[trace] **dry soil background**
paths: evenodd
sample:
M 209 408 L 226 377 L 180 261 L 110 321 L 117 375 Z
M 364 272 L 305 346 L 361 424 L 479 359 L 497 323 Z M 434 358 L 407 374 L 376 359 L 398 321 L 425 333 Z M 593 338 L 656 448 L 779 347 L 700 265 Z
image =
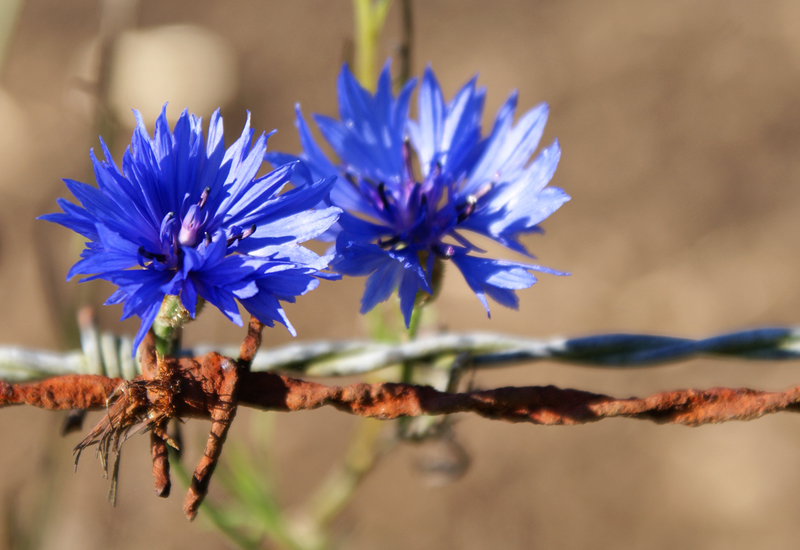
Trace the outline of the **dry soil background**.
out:
M 495 307 L 490 321 L 460 277 L 447 277 L 436 323 L 453 330 L 493 330 L 533 336 L 625 331 L 700 337 L 738 328 L 797 323 L 800 313 L 800 4 L 796 0 L 643 2 L 635 0 L 445 1 L 416 1 L 415 73 L 430 61 L 449 97 L 475 72 L 488 90 L 487 111 L 491 116 L 512 89 L 518 87 L 523 110 L 545 100 L 552 108 L 544 143 L 558 136 L 564 153 L 554 181 L 574 198 L 544 224 L 548 234 L 527 240 L 543 264 L 574 273 L 570 278 L 545 277 L 522 295 L 519 313 Z M 424 449 L 404 446 L 380 464 L 336 526 L 338 546 L 349 549 L 618 548 L 794 548 L 800 535 L 800 420 L 787 414 L 753 422 L 689 429 L 619 419 L 581 427 L 542 428 L 464 417 L 457 423 L 457 436 L 472 458 L 472 467 L 460 482 L 431 490 L 411 465 Z M 102 303 L 110 288 L 62 281 L 79 248 L 68 231 L 33 219 L 55 209 L 54 198 L 67 194 L 59 178 L 90 179 L 88 148 L 97 144 L 90 117 L 91 44 L 101 25 L 99 1 L 27 0 L 22 7 L 0 79 L 0 342 L 55 349 L 67 345 L 63 317 L 75 301 Z M 351 3 L 344 0 L 244 1 L 142 0 L 132 17 L 141 33 L 127 35 L 109 93 L 118 112 L 141 108 L 150 122 L 164 100 L 177 111 L 186 105 L 205 118 L 221 103 L 229 140 L 239 133 L 247 108 L 257 130 L 279 129 L 270 147 L 297 150 L 292 107 L 299 100 L 307 112 L 335 113 L 335 79 L 351 29 Z M 105 502 L 106 483 L 90 454 L 73 475 L 70 450 L 80 437 L 57 438 L 58 415 L 35 410 L 5 409 L 0 418 L 0 540 L 7 540 L 11 524 L 43 531 L 41 548 L 225 548 L 225 540 L 182 518 L 179 495 L 164 501 L 153 496 L 145 438 L 126 443 L 116 510 Z M 742 386 L 776 389 L 800 383 L 799 365 L 700 360 L 650 371 L 611 373 L 547 364 L 488 372 L 477 377 L 479 386 L 552 383 L 624 396 L 685 387 Z M 287 506 L 302 499 L 342 452 L 354 420 L 327 410 L 277 418 L 279 487 Z M 358 302 L 364 281 L 352 280 L 324 285 L 288 311 L 302 339 L 363 337 Z M 189 341 L 235 342 L 242 333 L 211 311 L 186 333 Z M 383 54 L 390 55 L 397 44 L 397 12 L 391 12 Z M 104 308 L 102 327 L 117 330 L 118 309 Z M 242 414 L 232 437 L 246 438 L 250 416 Z M 267 344 L 289 341 L 287 332 L 276 328 L 267 335 Z M 208 425 L 195 422 L 188 434 L 201 440 Z M 130 129 L 123 125 L 114 148 L 119 153 Z

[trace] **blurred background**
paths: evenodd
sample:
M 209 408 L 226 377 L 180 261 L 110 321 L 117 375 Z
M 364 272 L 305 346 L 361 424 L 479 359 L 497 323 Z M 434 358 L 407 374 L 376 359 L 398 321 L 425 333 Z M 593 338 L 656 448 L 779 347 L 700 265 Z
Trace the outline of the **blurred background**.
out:
M 553 182 L 574 198 L 543 224 L 548 233 L 525 241 L 544 265 L 572 272 L 567 278 L 545 277 L 522 293 L 519 313 L 495 305 L 491 321 L 459 275 L 450 273 L 428 330 L 499 331 L 527 336 L 578 335 L 617 331 L 700 337 L 736 329 L 799 323 L 800 303 L 800 3 L 793 0 L 640 2 L 635 0 L 428 0 L 415 3 L 413 73 L 431 63 L 448 98 L 476 72 L 488 90 L 485 126 L 513 88 L 520 91 L 520 112 L 546 100 L 552 109 L 543 144 L 558 136 L 564 153 Z M 99 308 L 111 286 L 63 281 L 82 245 L 68 230 L 33 219 L 56 209 L 55 198 L 68 195 L 60 177 L 92 182 L 88 152 L 101 132 L 120 159 L 132 127 L 131 107 L 142 111 L 149 128 L 165 100 L 173 119 L 185 107 L 205 118 L 221 106 L 229 144 L 239 134 L 248 109 L 257 132 L 278 129 L 269 147 L 298 152 L 292 105 L 299 101 L 306 113 L 336 114 L 335 79 L 352 37 L 352 5 L 349 1 L 0 0 L 0 343 L 50 349 L 77 348 L 74 310 L 78 304 L 96 304 L 102 329 L 133 333 L 139 320 L 118 324 L 120 308 Z M 377 465 L 333 527 L 335 547 L 346 549 L 619 548 L 794 548 L 800 533 L 796 512 L 800 491 L 800 420 L 786 413 L 756 421 L 690 429 L 621 419 L 573 428 L 504 424 L 466 415 L 455 419 L 455 436 L 471 460 L 462 479 L 438 487 L 422 467 L 438 443 L 402 444 Z M 0 548 L 228 548 L 229 544 L 202 520 L 189 524 L 181 514 L 182 488 L 177 482 L 168 501 L 153 496 L 147 437 L 134 438 L 124 446 L 117 508 L 104 501 L 108 483 L 90 452 L 73 475 L 71 449 L 83 436 L 58 436 L 62 415 L 26 408 L 0 410 Z M 605 372 L 549 363 L 478 373 L 476 387 L 555 384 L 624 397 L 687 387 L 746 386 L 773 391 L 800 383 L 797 364 L 698 360 L 652 370 Z M 273 414 L 277 492 L 287 509 L 306 498 L 344 452 L 356 420 L 330 409 L 289 415 Z M 287 309 L 301 340 L 366 337 L 367 331 L 358 310 L 364 280 L 328 283 Z M 237 343 L 244 333 L 210 309 L 186 330 L 185 343 Z M 400 33 L 399 3 L 389 11 L 380 57 L 396 56 Z M 186 456 L 190 467 L 198 458 L 209 424 L 195 421 L 186 426 Z M 229 439 L 247 440 L 262 415 L 242 411 Z M 292 340 L 284 329 L 269 330 L 265 346 Z M 212 481 L 212 497 L 220 504 L 227 498 Z

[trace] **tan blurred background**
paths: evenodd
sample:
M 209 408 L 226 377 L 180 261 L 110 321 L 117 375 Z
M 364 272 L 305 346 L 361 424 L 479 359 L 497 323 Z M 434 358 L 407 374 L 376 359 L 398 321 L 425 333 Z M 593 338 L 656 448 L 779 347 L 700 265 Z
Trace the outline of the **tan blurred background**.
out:
M 574 198 L 544 224 L 548 234 L 527 240 L 543 264 L 574 273 L 568 278 L 545 277 L 522 295 L 519 313 L 494 307 L 491 321 L 459 276 L 448 276 L 434 326 L 457 330 L 492 330 L 531 336 L 571 335 L 618 331 L 701 337 L 741 328 L 798 323 L 800 313 L 800 4 L 796 0 L 643 2 L 634 0 L 488 1 L 416 1 L 414 73 L 431 62 L 449 98 L 475 72 L 488 89 L 487 112 L 491 117 L 513 88 L 519 88 L 522 110 L 547 100 L 552 110 L 544 141 L 559 137 L 564 154 L 554 181 Z M 97 92 L 109 114 L 103 127 L 119 156 L 130 134 L 130 107 L 142 110 L 149 125 L 167 99 L 172 115 L 186 106 L 205 119 L 221 105 L 229 143 L 239 132 L 248 108 L 258 131 L 278 130 L 269 147 L 297 152 L 292 105 L 299 100 L 305 111 L 335 114 L 335 78 L 352 32 L 350 1 L 236 1 L 141 0 L 129 14 L 121 1 L 89 1 L 26 0 L 20 7 L 0 74 L 0 342 L 52 349 L 74 346 L 72 311 L 76 303 L 102 303 L 111 287 L 62 281 L 81 246 L 66 230 L 33 219 L 56 208 L 54 198 L 67 194 L 60 177 L 91 181 L 88 148 L 97 145 Z M 795 548 L 800 532 L 800 420 L 788 413 L 753 422 L 689 429 L 619 419 L 576 428 L 510 425 L 467 416 L 458 419 L 455 434 L 473 461 L 462 481 L 433 489 L 413 466 L 427 451 L 425 446 L 402 446 L 379 464 L 334 528 L 336 546 L 347 549 L 698 548 Z M 180 486 L 166 502 L 153 496 L 146 437 L 128 441 L 122 461 L 119 502 L 115 510 L 104 501 L 107 484 L 90 452 L 73 475 L 70 451 L 81 436 L 57 437 L 60 415 L 18 407 L 0 411 L 0 542 L 14 539 L 13 528 L 40 531 L 41 548 L 227 548 L 226 539 L 182 518 Z M 555 384 L 625 396 L 686 387 L 743 386 L 775 390 L 799 383 L 798 365 L 699 360 L 653 370 L 613 372 L 546 364 L 480 373 L 476 385 Z M 276 438 L 280 491 L 287 508 L 304 499 L 343 452 L 355 420 L 333 410 L 278 416 Z M 364 337 L 366 332 L 357 308 L 364 280 L 326 284 L 288 310 L 301 339 Z M 236 343 L 242 332 L 211 311 L 185 334 L 188 342 Z M 107 65 L 99 63 L 103 49 L 99 35 L 128 25 Z M 382 56 L 396 52 L 399 25 L 397 5 L 389 15 Z M 195 461 L 208 424 L 188 425 L 189 464 Z M 134 332 L 136 321 L 118 325 L 119 308 L 102 308 L 102 328 Z M 253 415 L 241 414 L 231 438 L 246 438 Z M 289 341 L 287 332 L 277 327 L 266 338 L 267 345 Z M 4 11 L 13 12 L 13 0 L 2 0 Z M 104 86 L 95 86 L 98 72 L 106 75 Z

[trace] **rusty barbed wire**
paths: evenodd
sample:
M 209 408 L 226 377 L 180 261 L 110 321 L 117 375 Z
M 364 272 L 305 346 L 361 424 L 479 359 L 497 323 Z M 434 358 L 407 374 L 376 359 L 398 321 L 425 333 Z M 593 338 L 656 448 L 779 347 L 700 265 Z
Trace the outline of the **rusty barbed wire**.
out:
M 615 417 L 626 417 L 693 426 L 736 420 L 749 420 L 780 411 L 800 412 L 800 385 L 781 392 L 767 392 L 744 388 L 689 389 L 659 393 L 645 398 L 619 398 L 573 389 L 563 389 L 552 386 L 509 387 L 457 393 L 444 392 L 428 386 L 398 383 L 359 383 L 343 386 L 330 386 L 273 373 L 242 370 L 239 374 L 237 403 L 254 408 L 281 411 L 311 410 L 326 406 L 356 415 L 386 420 L 407 416 L 437 415 L 470 412 L 492 419 L 548 425 L 575 425 Z M 38 382 L 19 384 L 0 383 L 0 408 L 17 404 L 26 404 L 49 410 L 62 410 L 75 408 L 100 409 L 107 407 L 107 396 L 126 381 L 95 375 L 68 375 Z M 217 378 L 218 373 L 228 371 L 238 360 L 212 352 L 200 357 L 179 359 L 161 358 L 171 364 L 173 383 L 181 385 L 181 390 L 170 397 L 179 417 L 209 418 L 222 396 L 230 395 Z M 152 420 L 154 414 L 142 410 L 139 414 Z M 136 380 L 153 380 L 151 376 L 139 376 Z
M 363 341 L 330 341 L 300 342 L 258 351 L 251 367 L 254 372 L 282 371 L 329 377 L 358 375 L 406 362 L 431 363 L 448 356 L 467 356 L 472 368 L 491 368 L 516 363 L 551 360 L 605 368 L 640 368 L 687 360 L 701 355 L 751 360 L 777 360 L 800 359 L 800 327 L 772 327 L 728 333 L 699 340 L 640 334 L 611 334 L 574 338 L 533 339 L 488 333 L 443 334 L 423 337 L 411 342 L 394 344 Z M 21 382 L 68 374 L 95 374 L 132 379 L 141 373 L 138 362 L 131 359 L 132 339 L 99 332 L 89 318 L 81 320 L 81 338 L 83 350 L 63 353 L 33 350 L 10 346 L 0 348 L 0 380 Z M 228 356 L 236 356 L 236 347 L 200 346 L 180 352 L 180 356 L 198 356 L 213 350 Z
M 237 353 L 226 356 L 213 351 L 203 355 L 177 358 L 157 355 L 153 333 L 149 333 L 140 352 L 143 373 L 132 380 L 95 374 L 70 374 L 41 381 L 14 384 L 0 381 L 0 407 L 25 404 L 50 410 L 105 409 L 106 414 L 75 449 L 76 461 L 86 447 L 97 445 L 104 471 L 108 472 L 109 452 L 115 455 L 109 499 L 114 500 L 121 444 L 132 434 L 150 432 L 156 495 L 164 497 L 170 494 L 169 467 L 166 445 L 178 446 L 165 430 L 171 419 L 206 418 L 213 422 L 203 457 L 194 472 L 183 508 L 187 518 L 193 519 L 208 490 L 208 485 L 239 405 L 274 411 L 313 410 L 327 405 L 351 414 L 385 420 L 407 417 L 435 416 L 469 412 L 491 419 L 549 425 L 575 425 L 618 416 L 694 426 L 736 420 L 749 420 L 780 411 L 800 412 L 800 386 L 780 392 L 725 388 L 663 392 L 644 398 L 622 398 L 551 386 L 510 387 L 462 392 L 448 382 L 445 388 L 401 383 L 361 383 L 344 386 L 329 386 L 267 371 L 253 372 L 254 358 L 261 341 L 262 324 L 251 317 L 247 336 Z M 538 341 L 515 339 L 513 345 L 493 335 L 448 335 L 397 346 L 368 347 L 366 352 L 352 343 L 345 362 L 367 357 L 366 365 L 445 357 L 443 364 L 458 364 L 465 353 L 488 365 L 523 358 L 564 359 L 606 366 L 613 357 L 623 366 L 651 364 L 701 351 L 747 358 L 790 358 L 795 352 L 796 338 L 794 329 L 761 329 L 696 341 L 683 339 L 630 335 L 611 335 L 570 340 Z M 325 362 L 313 362 L 330 342 L 316 346 L 314 354 L 302 356 L 287 346 L 279 366 L 311 372 Z M 99 336 L 87 314 L 82 319 L 84 342 L 96 343 Z M 102 345 L 97 346 L 98 353 L 82 353 L 83 364 L 103 362 Z M 457 367 L 444 371 L 458 379 Z M 491 348 L 479 347 L 489 337 Z M 331 365 L 330 351 L 324 361 Z

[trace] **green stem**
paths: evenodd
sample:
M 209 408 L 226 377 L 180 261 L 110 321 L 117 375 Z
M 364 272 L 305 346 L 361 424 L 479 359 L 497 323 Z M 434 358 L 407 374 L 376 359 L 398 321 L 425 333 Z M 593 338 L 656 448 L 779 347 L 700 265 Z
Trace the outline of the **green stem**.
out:
M 409 321 L 409 326 L 407 332 L 407 336 L 408 340 L 415 340 L 419 329 L 422 316 L 423 307 L 427 304 L 423 303 L 418 303 L 414 308 L 412 312 L 411 317 Z
M 445 264 L 441 259 L 437 258 L 434 263 L 431 275 L 430 273 L 432 294 L 428 294 L 419 290 L 409 323 L 407 334 L 408 341 L 412 341 L 416 339 L 420 326 L 423 310 L 423 308 L 429 305 L 438 297 L 442 284 Z M 403 364 L 402 382 L 407 383 L 412 383 L 413 362 L 407 362 Z
M 438 297 L 442 284 L 445 263 L 441 259 L 437 258 L 434 263 L 431 275 L 430 273 L 432 295 L 421 291 L 418 293 L 415 306 L 412 312 L 407 334 L 408 340 L 412 341 L 416 339 L 420 325 L 421 320 L 424 307 L 430 304 Z M 402 364 L 401 379 L 401 383 L 410 384 L 414 383 L 414 369 L 416 365 L 416 361 L 406 361 Z M 402 417 L 398 419 L 398 434 L 405 439 L 411 435 L 414 419 L 407 417 Z
M 7 50 L 13 36 L 16 25 L 18 20 L 22 5 L 22 0 L 5 0 L 0 3 L 0 70 L 5 60 Z
M 191 318 L 188 312 L 183 306 L 178 296 L 169 295 L 164 298 L 158 314 L 152 326 L 156 341 L 156 350 L 161 356 L 172 355 L 180 348 L 180 342 L 182 334 L 182 328 Z
M 399 51 L 400 67 L 398 75 L 399 87 L 402 87 L 409 79 L 411 75 L 413 36 L 413 23 L 412 0 L 401 0 L 401 15 L 402 19 L 401 40 Z
M 203 512 L 202 517 L 206 518 L 223 534 L 241 549 L 246 550 L 257 550 L 260 546 L 259 541 L 250 539 L 239 532 L 236 527 L 230 524 L 225 518 L 222 512 L 213 505 L 206 499 L 201 506 Z M 176 475 L 183 487 L 189 487 L 190 475 L 183 465 L 176 451 L 169 447 L 170 463 L 172 470 Z
M 350 442 L 344 464 L 328 477 L 311 500 L 309 516 L 313 524 L 319 532 L 323 532 L 344 507 L 352 498 L 353 493 L 364 477 L 372 468 L 380 453 L 375 447 L 384 422 L 370 418 L 363 418 L 359 423 L 356 435 Z
M 370 91 L 374 91 L 377 79 L 377 54 L 379 38 L 392 0 L 353 0 L 354 15 L 355 71 L 356 77 L 362 85 Z
M 425 302 L 418 301 L 412 312 L 407 333 L 407 337 L 409 341 L 415 340 L 419 329 L 422 316 L 422 311 L 425 305 Z M 405 361 L 402 366 L 401 382 L 404 383 L 409 384 L 413 382 L 413 375 L 414 361 Z M 401 423 L 405 420 L 401 419 Z

